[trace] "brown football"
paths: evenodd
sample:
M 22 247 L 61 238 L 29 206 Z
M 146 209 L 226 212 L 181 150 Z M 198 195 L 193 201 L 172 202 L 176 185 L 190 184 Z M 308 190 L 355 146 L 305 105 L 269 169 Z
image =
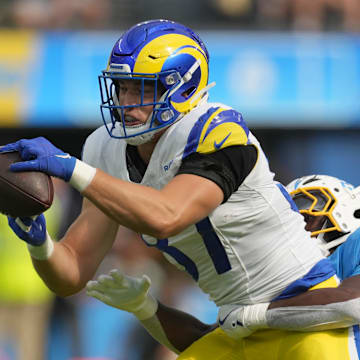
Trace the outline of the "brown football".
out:
M 9 153 L 0 153 L 0 212 L 13 217 L 24 217 L 38 215 L 47 210 L 52 205 L 54 193 L 53 184 L 51 177 L 44 173 L 32 171 L 22 172 L 12 172 L 9 168 L 12 163 L 22 161 L 18 152 L 11 152 Z

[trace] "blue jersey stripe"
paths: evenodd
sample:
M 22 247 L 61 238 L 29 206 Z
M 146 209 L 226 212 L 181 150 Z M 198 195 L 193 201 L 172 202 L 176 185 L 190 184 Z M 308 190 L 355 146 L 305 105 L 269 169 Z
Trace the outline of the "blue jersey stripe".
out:
M 277 183 L 277 185 L 280 190 L 286 199 L 289 203 L 293 211 L 299 212 L 299 211 L 295 203 L 290 195 L 285 188 L 281 183 Z
M 183 266 L 188 273 L 192 276 L 195 281 L 198 281 L 199 275 L 197 267 L 195 263 L 185 254 L 175 247 L 168 244 L 168 239 L 157 239 L 157 244 L 151 244 L 146 241 L 142 235 L 141 237 L 142 239 L 148 247 L 156 247 L 161 251 L 169 255 L 179 264 Z
M 223 274 L 231 269 L 231 265 L 228 258 L 225 250 L 219 238 L 214 230 L 208 217 L 195 224 L 197 229 L 197 230 L 203 239 L 204 243 L 209 255 L 211 258 L 218 274 Z
M 285 289 L 279 296 L 272 300 L 273 301 L 293 297 L 307 291 L 310 288 L 326 280 L 335 275 L 335 270 L 331 262 L 327 259 L 323 259 L 313 266 L 313 267 L 304 277 L 295 281 L 285 288 Z
M 204 114 L 199 118 L 192 128 L 187 140 L 187 143 L 184 150 L 183 155 L 183 159 L 185 158 L 192 153 L 196 152 L 200 139 L 201 134 L 204 126 L 205 125 L 207 120 L 211 117 L 211 115 L 219 109 L 219 107 L 212 107 Z

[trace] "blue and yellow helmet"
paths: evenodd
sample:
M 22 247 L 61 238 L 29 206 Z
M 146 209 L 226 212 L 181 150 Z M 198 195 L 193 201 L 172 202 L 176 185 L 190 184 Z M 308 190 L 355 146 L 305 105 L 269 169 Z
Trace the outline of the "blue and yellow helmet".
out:
M 103 119 L 111 137 L 126 139 L 128 143 L 136 145 L 149 141 L 156 132 L 172 124 L 196 106 L 207 91 L 209 68 L 209 54 L 202 40 L 190 29 L 178 23 L 167 20 L 152 20 L 137 24 L 124 33 L 114 46 L 111 53 L 107 67 L 99 77 L 101 96 L 101 111 Z M 141 96 L 139 96 L 139 103 L 132 105 L 120 105 L 117 94 L 116 82 L 127 79 L 139 81 L 141 85 Z M 154 107 L 145 125 L 132 127 L 124 123 L 124 112 L 126 108 L 133 107 L 150 106 Z M 144 102 L 144 84 L 153 83 L 154 95 L 151 102 Z

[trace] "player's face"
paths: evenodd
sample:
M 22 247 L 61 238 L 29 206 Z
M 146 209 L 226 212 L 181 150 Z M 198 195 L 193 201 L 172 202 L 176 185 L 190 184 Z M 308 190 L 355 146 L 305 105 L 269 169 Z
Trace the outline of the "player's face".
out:
M 323 226 L 326 220 L 326 216 L 312 216 L 307 214 L 303 214 L 305 222 L 306 222 L 305 230 L 312 232 L 322 229 Z
M 140 81 L 134 80 L 119 80 L 115 87 L 119 101 L 119 105 L 126 106 L 137 105 L 143 103 L 143 104 L 152 103 L 160 99 L 161 93 L 154 99 L 154 89 L 155 85 L 153 81 L 145 81 L 142 90 L 142 85 Z M 153 109 L 153 105 L 149 105 L 149 106 L 131 107 L 125 109 L 124 113 L 126 126 L 134 126 L 144 124 L 147 120 Z M 144 97 L 141 99 L 142 92 Z

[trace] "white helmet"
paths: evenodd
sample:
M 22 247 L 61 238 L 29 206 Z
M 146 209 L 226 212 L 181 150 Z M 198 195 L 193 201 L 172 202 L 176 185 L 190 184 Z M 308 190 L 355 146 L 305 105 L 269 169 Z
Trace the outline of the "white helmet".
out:
M 290 193 L 301 214 L 312 216 L 325 216 L 326 219 L 321 229 L 312 232 L 311 235 L 320 239 L 323 249 L 328 250 L 346 241 L 347 237 L 360 226 L 360 186 L 356 188 L 347 182 L 331 176 L 323 175 L 309 175 L 294 180 L 286 186 L 289 193 Z

